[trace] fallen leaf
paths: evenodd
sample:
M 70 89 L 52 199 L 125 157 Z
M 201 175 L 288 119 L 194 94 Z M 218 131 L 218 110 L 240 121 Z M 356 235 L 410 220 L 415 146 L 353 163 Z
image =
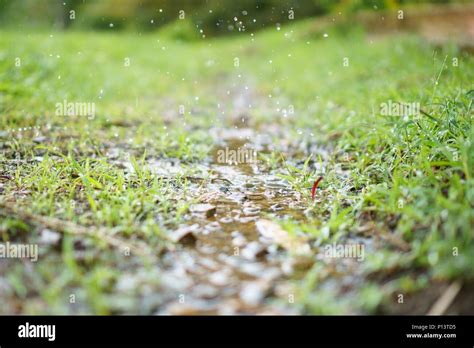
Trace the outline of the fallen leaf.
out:
M 311 192 L 311 196 L 313 201 L 314 201 L 316 190 L 320 182 L 323 178 L 322 176 L 320 177 L 314 182 Z
M 287 250 L 300 254 L 310 253 L 310 247 L 308 243 L 303 239 L 293 235 L 290 235 L 287 231 L 283 230 L 281 226 L 277 223 L 269 220 L 261 219 L 256 222 L 256 226 L 258 231 L 261 235 Z

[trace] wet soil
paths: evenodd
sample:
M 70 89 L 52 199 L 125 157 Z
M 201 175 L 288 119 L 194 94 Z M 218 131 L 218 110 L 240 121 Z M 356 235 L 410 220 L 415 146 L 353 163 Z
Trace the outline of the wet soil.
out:
M 200 198 L 202 209 L 194 209 L 191 205 L 191 215 L 186 228 L 195 236 L 191 241 L 185 241 L 181 244 L 191 244 L 180 248 L 166 256 L 165 263 L 172 268 L 167 273 L 183 285 L 179 290 L 180 302 L 174 295 L 170 304 L 163 309 L 163 313 L 182 314 L 212 313 L 217 314 L 248 313 L 293 313 L 291 308 L 267 306 L 265 298 L 278 292 L 282 298 L 285 282 L 291 270 L 285 274 L 282 265 L 287 259 L 286 253 L 264 238 L 256 228 L 256 222 L 263 218 L 280 217 L 291 217 L 303 220 L 305 205 L 301 198 L 285 181 L 274 175 L 261 171 L 256 163 L 219 163 L 218 158 L 218 151 L 235 151 L 247 147 L 252 150 L 258 147 L 249 140 L 254 137 L 252 129 L 239 129 L 227 134 L 220 134 L 219 143 L 213 151 L 211 167 L 217 179 L 206 188 L 206 192 Z

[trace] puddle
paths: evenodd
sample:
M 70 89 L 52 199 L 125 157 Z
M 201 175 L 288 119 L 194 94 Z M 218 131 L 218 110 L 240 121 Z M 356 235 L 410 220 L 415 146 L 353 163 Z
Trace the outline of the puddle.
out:
M 300 243 L 286 238 L 289 234 L 271 219 L 280 220 L 287 218 L 303 223 L 308 220 L 305 211 L 309 207 L 303 196 L 277 175 L 280 169 L 272 169 L 255 154 L 283 151 L 291 158 L 293 154 L 301 154 L 303 159 L 311 153 L 322 157 L 323 161 L 328 160 L 328 150 L 311 144 L 302 149 L 291 141 L 287 141 L 281 128 L 253 129 L 251 114 L 247 108 L 249 104 L 255 105 L 255 94 L 244 89 L 236 91 L 223 102 L 231 103 L 231 119 L 246 121 L 223 128 L 219 126 L 208 130 L 214 141 L 214 147 L 205 162 L 199 166 L 197 177 L 210 178 L 193 184 L 187 193 L 195 198 L 181 225 L 170 228 L 170 234 L 175 243 L 162 257 L 159 264 L 160 285 L 153 293 L 161 295 L 153 314 L 298 314 L 303 309 L 288 300 L 294 291 L 292 282 L 302 276 L 317 262 L 328 267 L 327 287 L 338 293 L 341 288 L 342 278 L 348 284 L 358 284 L 353 278 L 360 277 L 360 263 L 354 260 L 328 259 L 321 258 L 321 248 L 313 246 L 306 236 L 297 236 L 305 240 Z M 148 165 L 151 172 L 171 178 L 181 171 L 181 163 L 163 163 L 159 162 Z M 265 234 L 265 229 L 275 230 L 275 236 Z M 307 251 L 304 257 L 294 250 Z M 281 139 L 275 143 L 272 139 Z
M 181 246 L 175 251 L 168 254 L 166 262 L 170 269 L 166 272 L 170 278 L 163 281 L 170 288 L 177 283 L 180 292 L 163 309 L 160 313 L 181 314 L 202 314 L 263 313 L 271 311 L 267 299 L 273 295 L 279 282 L 284 282 L 286 278 L 282 270 L 282 263 L 288 255 L 263 239 L 257 230 L 255 222 L 266 216 L 304 218 L 302 203 L 296 208 L 301 197 L 292 190 L 286 182 L 275 176 L 261 171 L 257 162 L 239 161 L 233 164 L 223 163 L 218 158 L 218 153 L 226 150 L 230 152 L 248 147 L 253 149 L 257 146 L 247 139 L 252 130 L 239 130 L 240 137 L 224 136 L 212 153 L 212 172 L 221 180 L 211 184 L 205 189 L 208 193 L 201 205 L 207 205 L 208 210 L 193 212 L 193 206 L 189 225 L 194 226 L 195 243 L 192 247 Z M 289 314 L 295 312 L 290 308 L 280 308 L 278 313 Z M 215 302 L 215 306 L 211 306 L 210 302 Z

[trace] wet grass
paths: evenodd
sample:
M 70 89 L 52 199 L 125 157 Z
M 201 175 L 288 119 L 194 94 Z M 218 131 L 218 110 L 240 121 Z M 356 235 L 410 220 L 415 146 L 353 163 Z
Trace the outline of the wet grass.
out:
M 152 313 L 167 296 L 160 293 L 160 275 L 153 266 L 160 254 L 173 246 L 166 236 L 188 220 L 188 209 L 212 178 L 212 129 L 252 128 L 271 137 L 272 143 L 260 156 L 260 164 L 287 181 L 302 196 L 307 207 L 304 221 L 288 217 L 280 221 L 285 230 L 310 237 L 315 256 L 326 244 L 358 239 L 378 241 L 352 275 L 319 261 L 293 279 L 295 301 L 291 305 L 302 313 L 392 312 L 399 294 L 409 295 L 440 282 L 471 282 L 474 275 L 473 243 L 474 209 L 474 157 L 473 102 L 474 60 L 450 44 L 436 49 L 414 35 L 370 38 L 357 28 L 314 33 L 309 22 L 267 31 L 251 36 L 194 43 L 179 43 L 158 35 L 3 32 L 0 39 L 0 164 L 1 201 L 0 238 L 5 241 L 40 242 L 40 262 L 32 265 L 16 260 L 1 260 L 3 313 Z M 125 243 L 118 247 L 100 239 L 73 235 L 74 226 L 63 227 L 60 242 L 42 242 L 45 226 L 35 216 L 61 219 L 92 230 L 102 229 Z M 55 116 L 55 104 L 64 100 L 96 103 L 95 118 Z M 421 115 L 401 117 L 380 115 L 380 104 L 388 101 L 421 103 Z M 132 289 L 120 287 L 124 272 L 144 275 Z M 236 113 L 235 100 L 243 90 L 252 94 L 244 113 Z M 154 255 L 137 255 L 126 248 L 143 241 Z M 310 198 L 312 183 L 320 176 L 324 177 L 313 203 Z M 348 288 L 347 280 L 358 279 Z M 18 212 L 32 214 L 30 220 Z

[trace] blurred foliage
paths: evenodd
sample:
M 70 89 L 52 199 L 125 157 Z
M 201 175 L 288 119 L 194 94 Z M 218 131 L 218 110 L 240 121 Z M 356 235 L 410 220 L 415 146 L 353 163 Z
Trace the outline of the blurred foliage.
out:
M 453 2 L 453 0 L 285 0 L 166 0 L 0 0 L 0 26 L 12 27 L 17 30 L 30 28 L 61 29 L 69 28 L 95 30 L 131 30 L 148 31 L 156 29 L 177 20 L 189 20 L 177 36 L 188 39 L 191 37 L 223 35 L 247 31 L 254 31 L 267 26 L 281 24 L 291 20 L 296 20 L 311 16 L 315 16 L 333 12 L 349 13 L 363 9 L 393 9 L 403 5 L 410 5 L 426 3 L 440 3 Z M 179 29 L 172 26 L 170 30 L 174 32 Z M 184 28 L 190 32 L 184 34 Z

